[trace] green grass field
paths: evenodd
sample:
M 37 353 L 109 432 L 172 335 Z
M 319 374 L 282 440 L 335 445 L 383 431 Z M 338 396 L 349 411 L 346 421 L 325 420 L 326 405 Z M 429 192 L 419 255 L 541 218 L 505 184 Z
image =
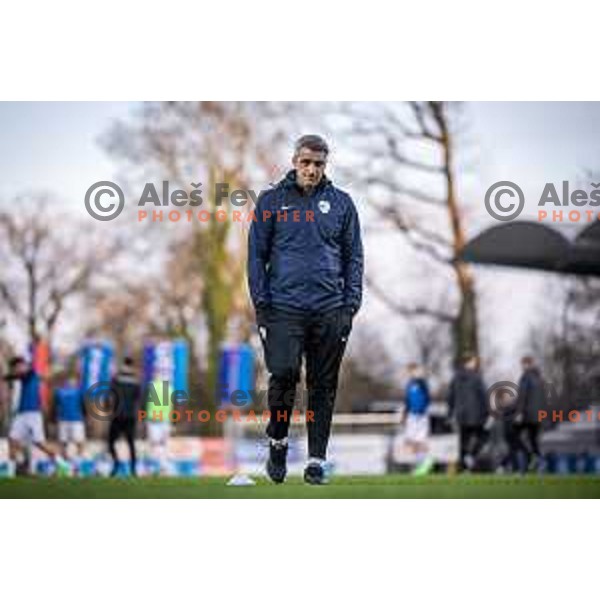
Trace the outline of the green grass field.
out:
M 517 477 L 488 475 L 472 476 L 453 476 L 437 475 L 416 479 L 408 475 L 390 475 L 366 477 L 336 477 L 329 485 L 317 487 L 305 485 L 299 478 L 290 478 L 285 484 L 277 486 L 259 477 L 255 486 L 247 487 L 227 487 L 225 478 L 212 477 L 177 479 L 86 479 L 24 478 L 0 480 L 0 498 L 231 498 L 235 499 L 252 498 L 600 498 L 600 477 L 586 476 L 535 476 Z

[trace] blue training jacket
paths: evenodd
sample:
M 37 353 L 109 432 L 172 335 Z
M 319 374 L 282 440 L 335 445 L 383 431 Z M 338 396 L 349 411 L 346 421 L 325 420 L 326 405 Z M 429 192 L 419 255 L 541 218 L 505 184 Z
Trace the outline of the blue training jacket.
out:
M 248 258 L 248 282 L 253 303 L 256 308 L 272 307 L 305 311 L 324 311 L 345 306 L 356 312 L 360 307 L 362 299 L 363 251 L 358 214 L 350 195 L 336 188 L 325 176 L 310 196 L 304 196 L 296 184 L 296 172 L 291 170 L 278 185 L 262 194 L 259 200 L 249 235 Z

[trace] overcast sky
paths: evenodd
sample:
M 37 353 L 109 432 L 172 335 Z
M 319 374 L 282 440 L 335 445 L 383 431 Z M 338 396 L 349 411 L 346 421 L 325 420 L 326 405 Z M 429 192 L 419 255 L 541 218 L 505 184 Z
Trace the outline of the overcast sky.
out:
M 482 204 L 485 191 L 492 183 L 501 180 L 515 181 L 524 190 L 527 202 L 521 218 L 536 219 L 537 201 L 546 182 L 582 181 L 586 169 L 600 169 L 600 103 L 475 103 L 465 106 L 468 127 L 465 152 L 470 174 L 462 178 L 461 199 Z M 131 103 L 90 103 L 0 103 L 0 197 L 4 200 L 27 191 L 49 191 L 67 207 L 84 217 L 83 199 L 86 190 L 94 181 L 115 179 L 118 167 L 98 144 L 99 138 L 109 127 L 114 119 L 126 117 L 135 105 Z M 481 276 L 493 286 L 492 295 L 503 298 L 499 316 L 498 346 L 507 365 L 511 364 L 519 352 L 525 326 L 537 312 L 547 278 L 530 272 L 489 269 Z M 481 210 L 470 225 L 470 234 L 496 223 Z
M 477 176 L 485 190 L 491 182 L 509 178 L 537 198 L 546 181 L 560 181 L 574 178 L 585 168 L 597 167 L 594 162 L 600 154 L 600 103 L 542 103 L 532 102 L 506 103 L 476 102 L 467 104 L 467 119 L 472 147 L 468 151 L 477 168 Z M 84 192 L 92 182 L 113 177 L 117 168 L 99 145 L 98 140 L 114 119 L 126 116 L 134 105 L 122 102 L 24 103 L 0 102 L 0 194 L 6 196 L 28 189 L 52 190 L 67 202 L 81 205 Z

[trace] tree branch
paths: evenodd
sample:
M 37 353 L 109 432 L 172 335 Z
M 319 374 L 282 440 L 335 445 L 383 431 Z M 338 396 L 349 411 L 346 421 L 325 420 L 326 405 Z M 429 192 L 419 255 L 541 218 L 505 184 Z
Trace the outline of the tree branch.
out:
M 455 320 L 455 316 L 445 312 L 427 307 L 423 306 L 419 306 L 411 308 L 404 306 L 393 299 L 376 284 L 373 279 L 367 276 L 366 281 L 367 285 L 380 300 L 392 311 L 404 317 L 416 317 L 423 316 L 435 319 L 441 322 L 448 323 L 453 323 Z

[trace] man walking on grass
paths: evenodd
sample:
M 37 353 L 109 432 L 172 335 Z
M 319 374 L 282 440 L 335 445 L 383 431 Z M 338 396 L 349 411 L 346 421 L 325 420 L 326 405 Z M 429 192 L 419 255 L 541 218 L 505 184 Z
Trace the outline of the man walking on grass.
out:
M 268 400 L 271 415 L 267 430 L 269 445 L 268 475 L 276 484 L 285 481 L 289 426 L 303 356 L 305 360 L 309 410 L 312 418 L 307 419 L 309 457 L 303 476 L 307 483 L 320 484 L 325 482 L 324 466 L 337 387 L 339 370 L 354 317 L 362 304 L 363 252 L 358 215 L 351 197 L 333 185 L 325 174 L 329 150 L 327 143 L 318 135 L 306 135 L 297 140 L 292 161 L 293 169 L 275 187 L 261 194 L 249 234 L 248 280 L 267 367 L 270 373 Z

